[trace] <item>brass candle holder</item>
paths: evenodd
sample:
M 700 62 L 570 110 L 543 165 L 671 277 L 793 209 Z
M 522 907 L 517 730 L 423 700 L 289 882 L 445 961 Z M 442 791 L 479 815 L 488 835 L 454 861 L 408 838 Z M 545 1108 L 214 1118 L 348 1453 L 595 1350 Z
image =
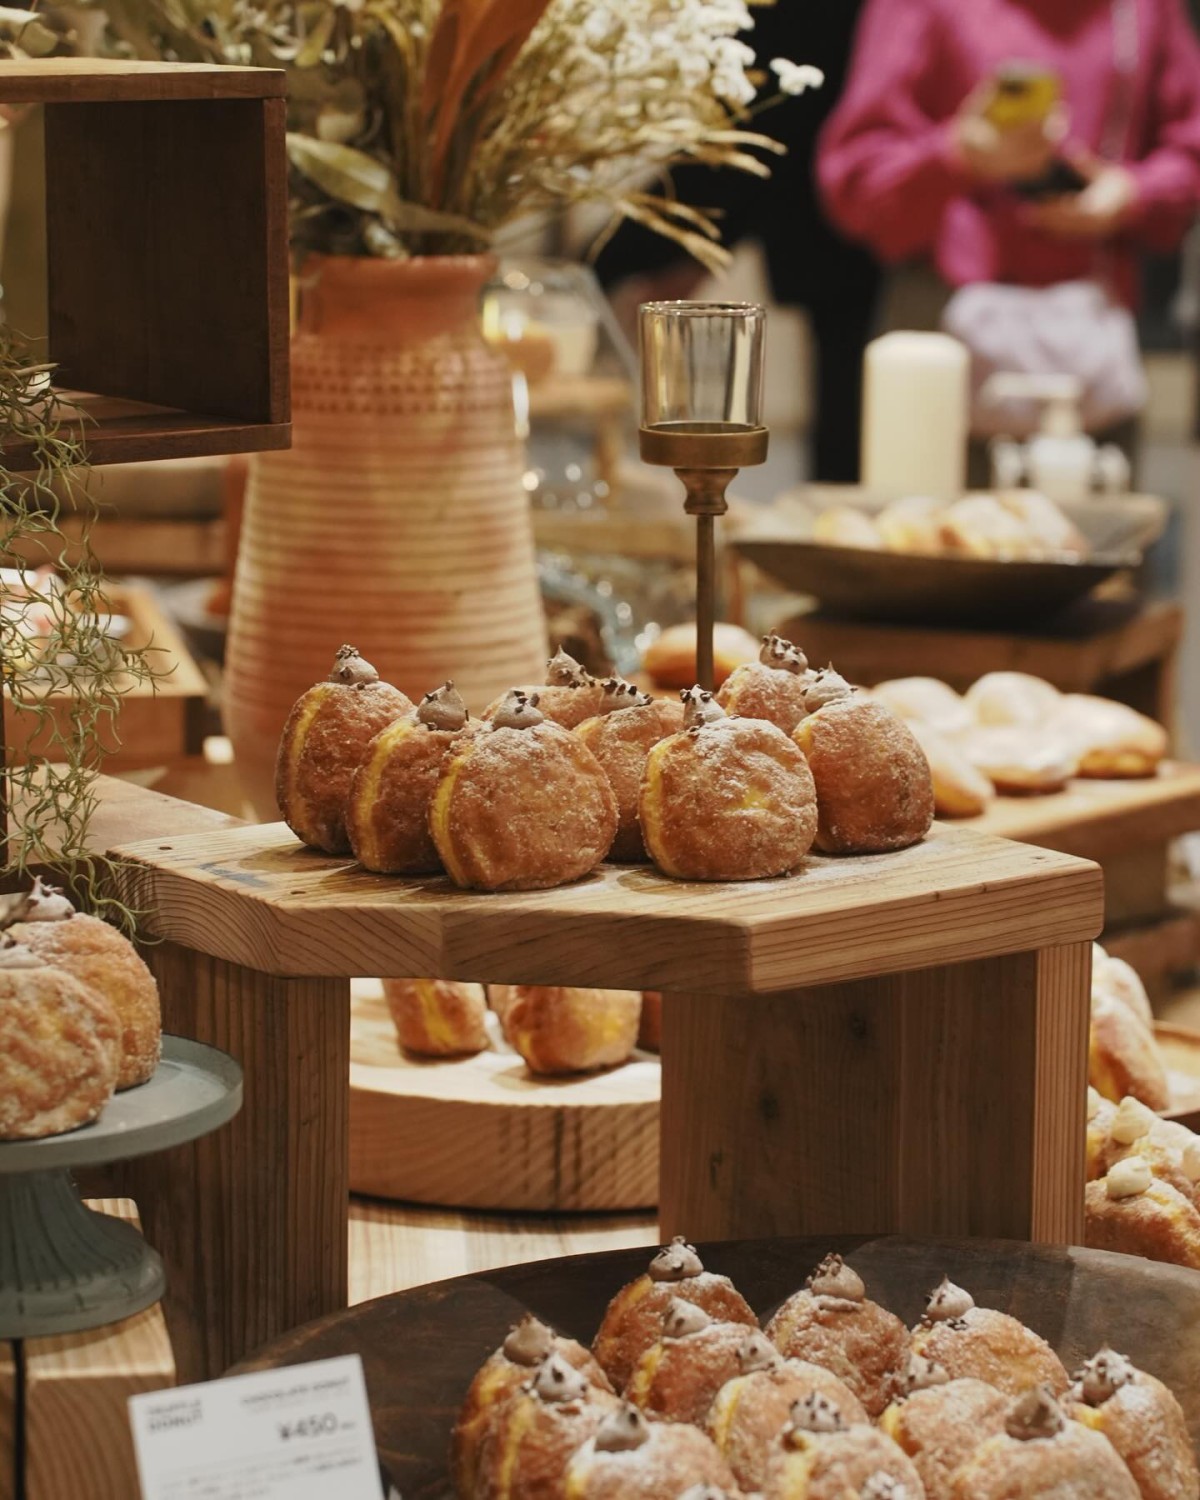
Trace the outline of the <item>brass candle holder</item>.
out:
M 671 302 L 644 304 L 640 311 L 640 344 L 643 390 L 640 453 L 644 463 L 673 468 L 686 490 L 685 511 L 697 519 L 696 570 L 697 682 L 711 692 L 714 687 L 713 640 L 717 596 L 715 520 L 727 511 L 726 490 L 739 469 L 763 463 L 768 453 L 769 433 L 761 420 L 766 311 L 761 306 L 750 304 Z

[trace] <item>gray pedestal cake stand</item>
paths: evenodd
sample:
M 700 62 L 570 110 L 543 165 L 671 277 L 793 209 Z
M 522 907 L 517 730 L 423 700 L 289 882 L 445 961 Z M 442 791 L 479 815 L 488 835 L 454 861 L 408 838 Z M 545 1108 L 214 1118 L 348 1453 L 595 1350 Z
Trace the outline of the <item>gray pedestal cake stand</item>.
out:
M 114 1096 L 98 1121 L 73 1132 L 40 1140 L 0 1144 L 0 1339 L 16 1339 L 80 1331 L 123 1319 L 158 1301 L 166 1282 L 162 1262 L 134 1227 L 85 1207 L 71 1178 L 71 1169 L 130 1159 L 178 1146 L 214 1131 L 238 1113 L 242 1102 L 242 1072 L 236 1061 L 215 1048 L 178 1037 L 163 1038 L 162 1060 L 153 1077 L 144 1085 Z

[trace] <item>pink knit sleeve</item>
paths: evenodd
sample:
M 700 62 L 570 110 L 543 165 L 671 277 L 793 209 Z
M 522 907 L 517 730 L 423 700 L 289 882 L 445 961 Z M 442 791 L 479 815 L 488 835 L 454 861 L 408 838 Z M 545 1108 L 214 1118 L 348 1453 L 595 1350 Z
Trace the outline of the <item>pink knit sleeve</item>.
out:
M 864 242 L 885 260 L 902 260 L 930 249 L 947 204 L 968 186 L 954 152 L 944 109 L 937 113 L 930 97 L 939 62 L 938 21 L 928 0 L 869 0 L 860 24 L 847 88 L 826 126 L 818 149 L 818 180 L 831 218 L 848 235 Z
M 1150 100 L 1142 159 L 1129 165 L 1138 186 L 1138 200 L 1130 227 L 1135 236 L 1150 247 L 1167 251 L 1176 247 L 1200 207 L 1200 44 L 1180 0 L 1159 0 L 1164 14 L 1162 38 L 1150 82 Z

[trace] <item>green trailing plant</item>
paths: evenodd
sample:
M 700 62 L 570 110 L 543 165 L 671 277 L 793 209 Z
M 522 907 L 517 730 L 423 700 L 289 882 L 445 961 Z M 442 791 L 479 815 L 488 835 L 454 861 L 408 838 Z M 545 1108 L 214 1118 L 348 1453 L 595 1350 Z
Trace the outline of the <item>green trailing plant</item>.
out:
M 36 362 L 24 341 L 8 327 L 0 325 L 0 564 L 6 571 L 0 599 L 0 659 L 8 718 L 17 704 L 22 721 L 20 739 L 33 753 L 5 745 L 8 827 L 3 873 L 9 882 L 25 879 L 38 867 L 51 867 L 84 905 L 129 929 L 135 916 L 112 895 L 110 862 L 88 852 L 88 831 L 97 803 L 96 781 L 109 746 L 117 742 L 116 720 L 122 697 L 135 686 L 154 682 L 153 646 L 132 647 L 111 638 L 107 628 L 110 611 L 106 581 L 91 549 L 91 533 L 100 511 L 90 487 L 85 445 L 69 405 L 50 385 L 51 366 Z M 18 450 L 33 456 L 14 472 L 5 456 Z M 41 633 L 31 636 L 29 626 L 36 617 Z M 62 524 L 70 516 L 70 538 Z

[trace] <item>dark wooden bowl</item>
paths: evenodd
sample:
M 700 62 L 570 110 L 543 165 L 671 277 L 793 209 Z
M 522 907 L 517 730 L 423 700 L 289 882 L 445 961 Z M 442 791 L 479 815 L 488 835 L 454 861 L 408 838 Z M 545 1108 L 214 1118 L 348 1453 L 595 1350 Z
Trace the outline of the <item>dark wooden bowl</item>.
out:
M 1184 1407 L 1194 1442 L 1200 1445 L 1200 1273 L 1131 1257 L 1074 1248 L 991 1241 L 944 1241 L 832 1236 L 723 1243 L 700 1247 L 707 1268 L 729 1275 L 764 1320 L 829 1250 L 840 1250 L 862 1274 L 870 1295 L 913 1324 L 923 1311 L 925 1295 L 945 1274 L 969 1290 L 979 1303 L 1009 1312 L 1039 1332 L 1055 1347 L 1069 1369 L 1106 1342 L 1170 1385 Z M 241 1370 L 275 1367 L 358 1352 L 363 1359 L 380 1457 L 405 1500 L 431 1500 L 452 1495 L 446 1467 L 450 1433 L 460 1403 L 477 1368 L 525 1311 L 589 1344 L 613 1293 L 644 1270 L 651 1252 L 635 1249 L 542 1262 L 444 1281 L 364 1304 L 293 1331 L 261 1352 Z

